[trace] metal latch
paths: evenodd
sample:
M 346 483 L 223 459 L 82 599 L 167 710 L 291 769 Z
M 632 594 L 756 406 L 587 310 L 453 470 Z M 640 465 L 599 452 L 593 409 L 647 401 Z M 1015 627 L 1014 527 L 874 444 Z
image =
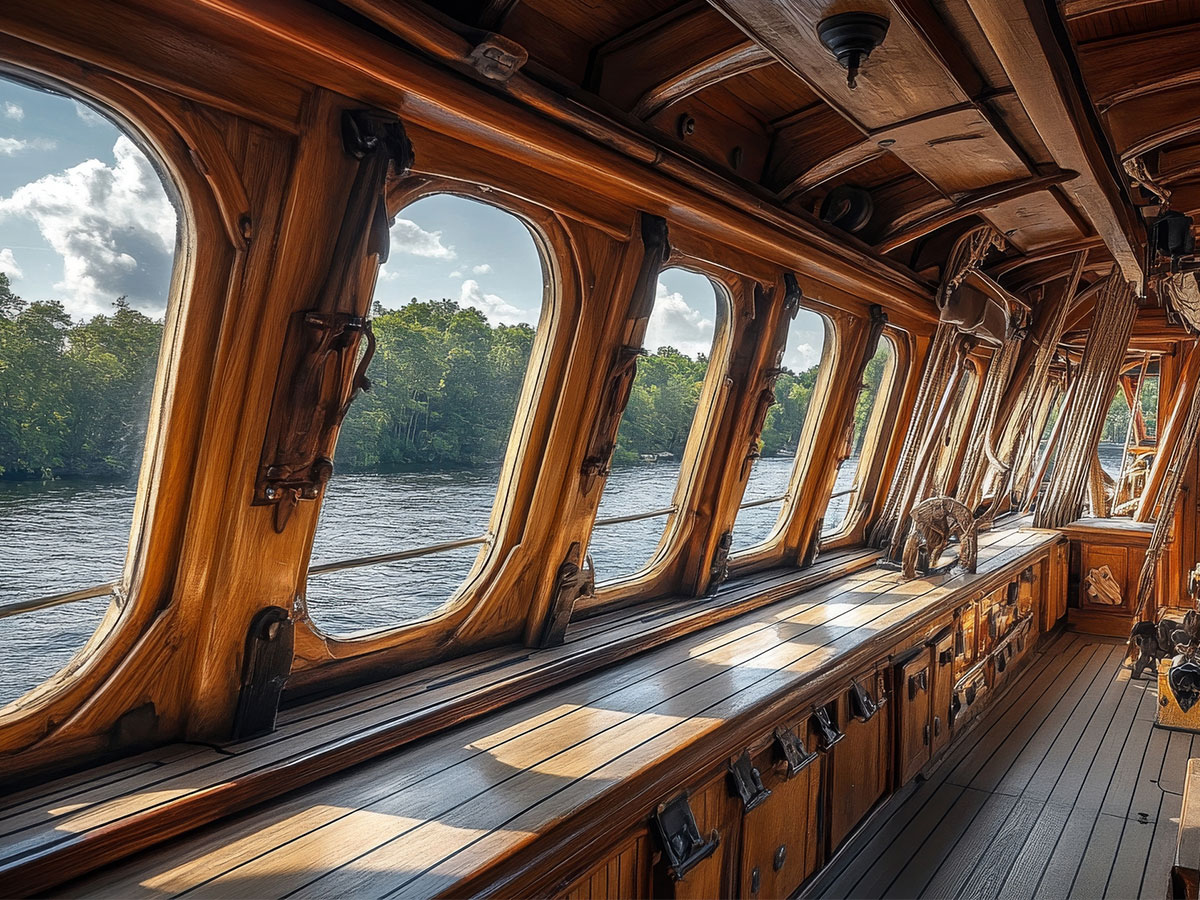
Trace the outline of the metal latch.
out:
M 711 856 L 719 845 L 719 833 L 714 829 L 707 841 L 702 838 L 689 803 L 687 791 L 658 806 L 653 816 L 668 864 L 668 871 L 672 881 L 679 881 L 696 865 Z
M 832 721 L 827 707 L 814 707 L 813 714 L 817 735 L 819 748 L 822 752 L 827 752 L 845 736 Z
M 856 680 L 852 680 L 850 688 L 851 712 L 854 717 L 864 722 L 869 721 L 878 711 L 878 705 L 870 695 Z
M 786 775 L 788 779 L 792 778 L 809 765 L 817 758 L 817 753 L 808 753 L 803 742 L 790 728 L 779 726 L 774 733 L 776 745 L 787 766 Z
M 745 750 L 742 754 L 729 764 L 729 775 L 735 794 L 741 799 L 745 813 L 757 807 L 771 795 L 771 791 L 765 788 L 760 772 L 753 764 L 749 751 Z

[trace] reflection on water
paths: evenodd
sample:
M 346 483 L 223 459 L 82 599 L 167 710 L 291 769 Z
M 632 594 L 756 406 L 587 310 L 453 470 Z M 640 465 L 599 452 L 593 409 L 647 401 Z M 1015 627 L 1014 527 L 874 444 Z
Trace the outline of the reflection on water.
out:
M 121 574 L 132 516 L 135 486 L 56 482 L 48 485 L 0 483 L 0 531 L 7 549 L 7 564 L 0 568 L 0 603 L 9 603 L 117 579 Z M 450 473 L 351 474 L 334 476 L 322 510 L 313 553 L 313 565 L 481 535 L 487 530 L 497 483 L 496 470 Z M 484 549 L 469 547 L 431 556 L 313 576 L 309 579 L 307 597 L 311 617 L 327 633 L 344 635 L 390 627 L 430 615 L 457 590 Z M 95 631 L 108 605 L 103 598 L 0 620 L 0 706 L 59 671 Z M 606 484 L 598 515 L 603 518 L 670 506 L 680 467 L 670 462 L 616 469 Z M 644 566 L 656 548 L 667 518 L 661 517 L 596 528 L 590 547 L 600 581 L 631 574 Z M 777 503 L 743 510 L 736 521 L 735 548 L 744 548 L 765 538 L 773 528 L 780 508 Z M 758 461 L 759 474 L 745 500 L 782 494 L 791 474 L 793 459 L 771 458 Z M 844 464 L 837 489 L 850 485 L 857 460 Z

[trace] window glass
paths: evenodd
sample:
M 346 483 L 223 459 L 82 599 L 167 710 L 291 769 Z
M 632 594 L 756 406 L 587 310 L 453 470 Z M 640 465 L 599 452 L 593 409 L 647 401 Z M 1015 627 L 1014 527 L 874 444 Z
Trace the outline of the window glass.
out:
M 810 310 L 801 308 L 788 327 L 781 373 L 775 385 L 776 403 L 768 412 L 760 440 L 760 458 L 755 461 L 749 477 L 733 533 L 733 549 L 739 550 L 762 543 L 772 535 L 778 524 L 785 497 L 793 488 L 798 461 L 807 456 L 807 447 L 801 447 L 809 417 L 819 412 L 813 400 L 822 370 L 830 356 L 831 328 L 825 318 Z
M 5 557 L 0 569 L 0 611 L 68 592 L 95 593 L 85 598 L 0 619 L 0 707 L 59 671 L 94 633 L 108 608 L 126 557 L 176 244 L 177 215 L 153 163 L 115 123 L 81 102 L 0 77 L 0 301 L 0 525 Z
M 858 503 L 865 487 L 861 480 L 870 467 L 872 453 L 878 449 L 880 432 L 884 425 L 882 418 L 892 387 L 896 365 L 895 347 L 889 338 L 881 337 L 877 350 L 865 368 L 862 389 L 856 403 L 850 456 L 841 464 L 831 497 L 826 510 L 822 531 L 823 536 L 835 535 L 845 527 L 850 510 Z
M 660 273 L 656 298 L 643 343 L 649 352 L 639 360 L 629 399 L 619 427 L 611 474 L 606 481 L 589 547 L 599 580 L 608 581 L 638 572 L 649 564 L 663 535 L 681 479 L 681 462 L 692 428 L 705 417 L 698 406 L 708 374 L 716 335 L 728 302 L 722 289 L 704 275 L 678 268 L 669 268 Z M 629 521 L 608 521 L 657 512 L 653 515 Z
M 499 480 L 542 311 L 545 286 L 542 258 L 529 228 L 516 216 L 486 204 L 443 193 L 418 200 L 400 212 L 391 230 L 391 252 L 376 285 L 372 315 L 377 347 L 367 373 L 372 388 L 353 403 L 340 432 L 335 457 L 335 473 L 327 487 L 315 540 L 306 598 L 310 615 L 323 632 L 342 636 L 390 627 L 428 617 L 444 606 L 488 553 L 488 529 Z M 382 554 L 405 554 L 386 563 L 340 567 L 345 562 Z
M 1130 515 L 1143 491 L 1156 452 L 1158 403 L 1159 358 L 1148 356 L 1134 365 L 1125 368 L 1120 377 L 1105 419 L 1097 452 L 1105 477 L 1105 488 L 1111 515 Z

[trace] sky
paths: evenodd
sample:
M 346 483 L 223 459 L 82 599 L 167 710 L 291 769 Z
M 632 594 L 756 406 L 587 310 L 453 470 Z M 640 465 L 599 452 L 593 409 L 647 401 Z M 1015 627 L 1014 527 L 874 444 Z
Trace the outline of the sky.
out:
M 113 122 L 78 101 L 0 78 L 0 270 L 8 274 L 15 292 L 28 300 L 59 300 L 76 320 L 107 312 L 116 298 L 125 295 L 132 306 L 157 318 L 164 312 L 176 242 L 176 214 L 153 164 Z M 412 299 L 453 299 L 481 311 L 495 324 L 537 323 L 545 291 L 537 246 L 521 220 L 479 201 L 444 195 L 423 198 L 400 212 L 391 231 L 391 256 L 380 272 L 375 297 L 387 308 L 398 307 Z M 648 351 L 669 345 L 690 356 L 711 352 L 716 316 L 717 292 L 705 276 L 675 268 L 662 272 L 645 342 Z M 819 318 L 802 310 L 789 334 L 784 364 L 797 370 L 818 362 L 823 337 Z

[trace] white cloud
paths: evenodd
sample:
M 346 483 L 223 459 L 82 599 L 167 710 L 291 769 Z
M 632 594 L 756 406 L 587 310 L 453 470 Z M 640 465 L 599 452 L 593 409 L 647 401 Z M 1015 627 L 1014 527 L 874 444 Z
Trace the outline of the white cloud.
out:
M 714 320 L 688 304 L 681 293 L 669 291 L 660 280 L 657 285 L 655 304 L 647 328 L 643 346 L 652 353 L 662 346 L 670 346 L 694 358 L 700 354 L 710 354 L 715 328 Z
M 449 274 L 447 278 L 456 279 L 460 279 L 463 277 L 463 273 L 459 270 L 456 269 Z
M 16 138 L 8 138 L 0 137 L 0 155 L 11 156 L 29 150 L 45 150 L 54 149 L 56 142 L 48 139 L 42 139 L 24 140 Z
M 153 166 L 128 138 L 120 136 L 113 147 L 115 162 L 111 167 L 93 158 L 57 174 L 51 174 L 16 189 L 10 197 L 0 198 L 0 218 L 23 217 L 35 223 L 45 241 L 63 258 L 63 279 L 54 285 L 69 312 L 78 317 L 109 310 L 112 301 L 125 294 L 132 304 L 156 313 L 164 308 L 174 255 L 176 216 Z
M 103 125 L 111 125 L 106 118 L 85 104 L 75 101 L 74 105 L 77 117 L 89 127 L 95 127 Z
M 472 267 L 472 272 L 475 274 L 490 274 L 492 270 L 491 264 L 483 264 Z
M 14 102 L 9 101 L 4 103 L 4 117 L 16 121 L 21 121 L 24 117 L 24 111 L 22 107 Z
M 806 370 L 819 363 L 821 355 L 821 349 L 806 341 L 793 346 L 786 355 L 785 364 L 797 371 Z
M 494 294 L 484 293 L 477 281 L 468 279 L 462 282 L 459 299 L 460 305 L 476 308 L 484 314 L 490 322 L 511 325 L 531 321 L 531 316 Z
M 391 251 L 421 257 L 450 260 L 456 258 L 456 252 L 453 246 L 447 246 L 442 243 L 442 233 L 438 231 L 427 231 L 411 220 L 397 218 L 391 229 Z
M 21 278 L 23 275 L 23 271 L 15 259 L 12 250 L 8 248 L 0 249 L 0 272 L 3 272 L 11 278 Z
M 389 282 L 397 280 L 400 276 L 398 272 L 390 271 L 386 265 L 381 266 L 378 273 L 378 281 L 383 282 Z

